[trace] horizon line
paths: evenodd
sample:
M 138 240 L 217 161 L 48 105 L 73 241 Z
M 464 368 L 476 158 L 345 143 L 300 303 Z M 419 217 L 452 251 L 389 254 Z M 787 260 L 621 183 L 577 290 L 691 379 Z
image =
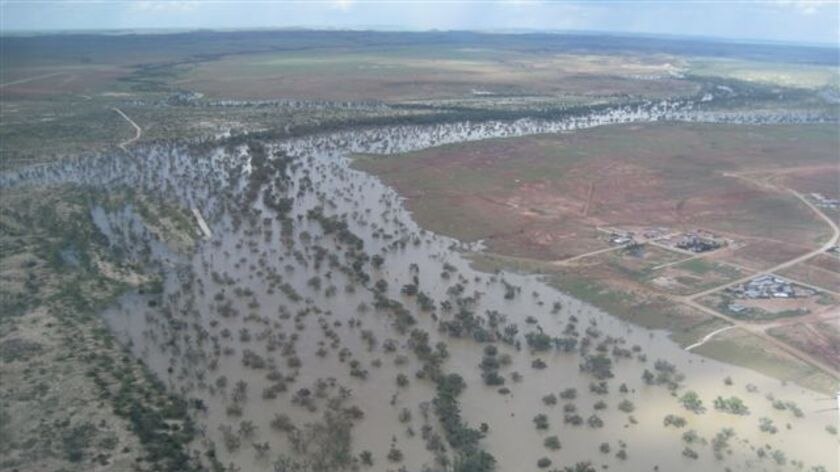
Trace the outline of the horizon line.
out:
M 178 34 L 200 32 L 286 31 L 337 32 L 406 33 L 468 33 L 506 35 L 549 34 L 556 35 L 629 36 L 668 40 L 696 40 L 740 44 L 788 46 L 833 49 L 840 50 L 840 43 L 786 40 L 778 40 L 742 37 L 687 35 L 664 33 L 649 33 L 643 32 L 587 29 L 500 28 L 478 29 L 443 29 L 439 28 L 417 29 L 385 25 L 373 25 L 347 26 L 339 27 L 294 25 L 292 26 L 236 27 L 185 27 L 159 28 L 148 26 L 129 28 L 94 28 L 19 29 L 3 28 L 0 32 L 0 37 L 23 37 L 44 36 L 60 34 L 112 34 L 116 33 L 129 34 Z

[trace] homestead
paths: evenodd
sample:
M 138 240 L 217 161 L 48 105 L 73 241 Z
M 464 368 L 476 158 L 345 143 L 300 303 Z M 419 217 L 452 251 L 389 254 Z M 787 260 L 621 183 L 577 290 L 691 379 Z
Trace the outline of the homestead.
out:
M 660 239 L 659 242 L 669 247 L 697 254 L 705 253 L 717 250 L 723 247 L 730 245 L 731 241 L 726 240 L 711 232 L 700 229 L 695 229 L 697 230 L 685 232 L 671 236 L 667 236 Z
M 732 287 L 727 288 L 726 292 L 740 299 L 765 299 L 774 298 L 778 299 L 801 298 L 805 298 L 813 296 L 818 293 L 816 290 L 798 285 L 776 276 L 768 274 L 756 277 L 743 284 L 739 284 Z

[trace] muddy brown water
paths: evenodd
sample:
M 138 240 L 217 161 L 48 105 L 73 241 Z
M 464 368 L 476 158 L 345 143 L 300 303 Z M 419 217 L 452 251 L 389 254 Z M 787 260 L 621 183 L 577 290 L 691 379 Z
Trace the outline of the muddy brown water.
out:
M 190 259 L 170 252 L 144 231 L 132 209 L 92 209 L 96 224 L 114 245 L 146 248 L 129 252 L 130 257 L 155 260 L 166 272 L 165 288 L 159 305 L 150 306 L 150 297 L 131 293 L 103 313 L 114 332 L 172 391 L 203 401 L 207 411 L 195 411 L 202 434 L 195 449 L 214 443 L 222 463 L 234 463 L 243 470 L 273 470 L 272 461 L 292 449 L 287 435 L 270 428 L 275 413 L 287 414 L 297 426 L 321 420 L 325 401 L 316 399 L 317 411 L 311 412 L 292 401 L 296 391 L 326 379 L 349 392 L 348 405 L 356 405 L 365 415 L 352 428 L 352 451 L 371 450 L 375 463 L 369 470 L 439 470 L 421 435 L 424 407 L 435 395 L 434 384 L 413 375 L 421 366 L 388 315 L 373 309 L 373 294 L 341 270 L 346 246 L 305 215 L 316 207 L 347 222 L 349 230 L 363 241 L 365 253 L 384 256 L 382 269 L 366 268 L 371 277 L 388 281 L 387 295 L 405 304 L 417 318 L 416 326 L 430 333 L 430 343 L 445 342 L 449 355 L 443 370 L 461 374 L 468 386 L 459 398 L 465 420 L 474 427 L 486 422 L 489 430 L 481 445 L 496 458 L 499 471 L 538 470 L 537 459 L 548 456 L 556 468 L 586 460 L 613 471 L 661 470 L 801 470 L 796 462 L 837 471 L 838 441 L 824 429 L 838 419 L 825 395 L 684 351 L 663 332 L 638 328 L 550 287 L 535 276 L 513 273 L 488 274 L 472 269 L 466 256 L 482 249 L 480 244 L 469 245 L 419 229 L 395 192 L 373 177 L 349 168 L 346 156 L 352 152 L 396 153 L 451 142 L 566 130 L 612 123 L 661 119 L 664 112 L 689 114 L 690 110 L 643 110 L 591 117 L 574 122 L 529 122 L 402 127 L 291 140 L 271 145 L 298 157 L 290 173 L 289 195 L 296 196 L 290 216 L 294 223 L 291 237 L 283 237 L 283 226 L 259 200 L 250 205 L 260 216 L 250 219 L 235 202 L 251 169 L 246 149 L 216 150 L 199 160 L 176 147 L 151 149 L 140 159 L 79 161 L 4 175 L 3 184 L 70 182 L 133 186 L 156 191 L 187 206 L 200 208 L 212 229 L 213 239 L 201 242 Z M 471 310 L 487 323 L 487 312 L 496 311 L 518 326 L 521 349 L 498 342 L 499 353 L 510 355 L 510 364 L 499 369 L 509 393 L 484 385 L 479 367 L 484 345 L 473 340 L 453 338 L 438 331 L 438 322 L 399 289 L 416 279 L 420 289 L 439 305 L 434 314 L 441 320 L 451 319 L 454 313 L 440 309 L 439 302 L 472 296 Z M 608 380 L 609 392 L 603 395 L 588 393 L 593 376 L 580 371 L 581 353 L 530 353 L 522 334 L 539 329 L 559 337 L 573 317 L 580 338 L 589 337 L 593 346 L 608 338 L 610 347 L 641 348 L 628 358 L 613 358 L 613 378 Z M 697 391 L 708 410 L 700 415 L 686 411 L 667 387 L 646 385 L 641 376 L 658 358 L 669 361 L 685 376 L 677 392 Z M 739 417 L 713 410 L 713 398 L 735 395 L 743 399 L 751 414 Z M 273 399 L 264 399 L 260 393 L 273 383 L 266 376 L 272 366 L 295 379 Z M 243 419 L 257 426 L 252 435 L 238 435 L 242 446 L 229 451 L 220 428 L 230 424 L 235 432 Z M 736 432 L 721 460 L 712 453 L 711 438 L 725 427 Z M 227 414 L 237 381 L 248 382 L 240 417 Z M 546 406 L 541 397 L 576 387 L 577 399 Z M 694 429 L 707 443 L 691 445 L 698 458 L 685 457 L 683 433 Z M 773 408 L 768 396 L 798 404 L 804 418 Z M 564 405 L 572 402 L 585 423 L 580 426 L 564 425 Z M 247 349 L 266 361 L 269 367 L 256 369 L 243 366 L 243 354 Z M 685 428 L 665 427 L 662 419 L 672 413 L 687 419 Z M 292 344 L 301 366 L 289 366 L 281 350 Z M 532 418 L 541 412 L 548 416 L 549 429 L 538 432 Z M 759 429 L 759 418 L 770 418 L 779 431 L 772 435 Z M 557 435 L 563 447 L 555 452 L 543 446 L 544 437 Z M 295 302 L 278 287 L 278 280 L 291 286 L 302 298 Z M 404 453 L 402 461 L 393 463 L 385 457 L 393 444 Z M 596 411 L 604 427 L 590 427 L 584 421 Z M 351 360 L 368 373 L 365 380 L 351 374 Z M 636 406 L 630 415 L 617 409 L 624 398 Z M 441 435 L 442 431 L 430 407 L 428 425 Z M 408 388 L 396 386 L 399 372 L 411 379 Z M 378 342 L 370 350 L 362 331 L 371 332 Z M 252 444 L 269 443 L 269 452 L 258 455 Z M 779 464 L 768 456 L 779 449 L 787 458 Z M 505 297 L 505 286 L 517 287 L 516 297 Z M 536 357 L 546 362 L 543 370 L 531 367 Z M 412 412 L 410 421 L 399 417 L 403 408 Z M 393 353 L 384 348 L 390 338 L 397 347 Z M 329 254 L 338 255 L 337 266 L 331 267 Z M 221 377 L 227 379 L 226 389 L 215 386 Z M 610 453 L 600 452 L 601 443 L 609 443 Z M 462 291 L 458 297 L 450 293 L 458 283 Z M 598 401 L 606 403 L 606 409 L 595 410 Z M 315 262 L 320 252 L 326 255 L 320 265 Z M 764 448 L 768 457 L 760 458 L 757 450 Z M 626 459 L 615 455 L 625 449 Z

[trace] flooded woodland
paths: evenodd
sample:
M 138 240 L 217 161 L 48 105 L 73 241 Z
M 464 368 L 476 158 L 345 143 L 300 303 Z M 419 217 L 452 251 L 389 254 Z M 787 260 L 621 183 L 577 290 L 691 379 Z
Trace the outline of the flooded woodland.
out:
M 548 286 L 538 276 L 508 272 L 486 273 L 471 267 L 471 257 L 482 252 L 481 244 L 466 244 L 419 228 L 397 194 L 377 179 L 348 167 L 354 153 L 394 154 L 455 142 L 557 132 L 622 123 L 663 120 L 757 123 L 824 121 L 824 116 L 805 114 L 696 112 L 691 102 L 663 102 L 601 111 L 557 121 L 482 122 L 363 129 L 270 142 L 162 144 L 119 154 L 84 157 L 6 173 L 0 179 L 2 187 L 67 183 L 103 188 L 138 188 L 201 214 L 210 230 L 190 254 L 175 251 L 144 229 L 133 206 L 91 208 L 98 230 L 128 259 L 163 273 L 159 289 L 126 295 L 102 314 L 124 347 L 149 367 L 169 390 L 186 398 L 199 435 L 192 448 L 201 461 L 219 470 L 327 471 L 350 470 L 489 470 L 492 463 L 500 471 L 551 470 L 735 470 L 837 470 L 837 437 L 826 431 L 837 415 L 826 395 L 687 352 L 661 331 L 652 331 L 627 323 Z

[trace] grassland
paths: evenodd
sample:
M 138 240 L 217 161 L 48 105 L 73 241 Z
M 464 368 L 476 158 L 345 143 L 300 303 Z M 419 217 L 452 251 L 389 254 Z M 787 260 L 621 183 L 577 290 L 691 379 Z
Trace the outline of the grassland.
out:
M 443 118 L 457 114 L 465 119 L 482 119 L 492 114 L 510 119 L 541 111 L 650 98 L 689 96 L 720 81 L 745 90 L 762 85 L 739 81 L 724 67 L 711 67 L 707 58 L 713 54 L 750 66 L 798 71 L 804 68 L 821 77 L 836 61 L 831 49 L 727 45 L 628 37 L 619 40 L 569 35 L 492 35 L 468 33 L 390 33 L 293 31 L 168 33 L 164 34 L 84 34 L 4 38 L 4 52 L 0 58 L 0 167 L 8 168 L 80 153 L 111 150 L 133 131 L 111 108 L 120 107 L 145 130 L 139 144 L 161 140 L 192 139 L 267 130 L 304 132 L 423 115 Z M 303 109 L 267 102 L 292 99 L 386 102 L 392 107 L 377 109 L 329 107 Z M 826 106 L 813 89 L 813 78 L 797 76 L 785 89 L 786 100 L 806 101 L 809 106 Z M 201 99 L 183 101 L 178 99 L 182 93 L 204 93 Z
M 616 96 L 633 96 L 655 98 L 695 94 L 698 90 L 697 84 L 671 77 L 669 58 L 599 55 L 547 54 L 493 48 L 444 47 L 432 49 L 421 47 L 400 47 L 361 52 L 349 51 L 288 52 L 235 56 L 193 67 L 177 84 L 215 96 L 260 99 L 282 96 L 301 99 L 410 101 L 473 98 L 477 96 L 529 96 L 550 97 L 559 101 L 606 99 Z M 640 79 L 649 76 L 661 77 L 656 80 Z
M 690 295 L 725 283 L 743 277 L 746 272 L 733 266 L 702 258 L 698 258 L 671 265 L 667 269 L 655 271 L 655 275 L 650 280 L 651 284 L 661 287 L 680 295 Z
M 826 87 L 833 88 L 840 87 L 840 72 L 836 67 L 799 64 L 795 66 L 758 61 L 734 59 L 706 58 L 698 58 L 691 61 L 688 67 L 689 73 L 704 76 L 709 76 L 729 78 L 750 82 L 755 82 L 781 86 L 793 86 L 817 89 Z
M 830 395 L 836 391 L 836 380 L 818 370 L 778 349 L 778 348 L 754 335 L 738 330 L 731 330 L 699 347 L 694 351 L 706 356 L 721 361 L 753 369 L 784 381 L 793 382 Z
M 790 344 L 814 351 L 825 361 L 836 365 L 840 360 L 840 330 L 835 319 L 826 322 L 808 323 L 796 323 L 769 329 L 770 334 Z

